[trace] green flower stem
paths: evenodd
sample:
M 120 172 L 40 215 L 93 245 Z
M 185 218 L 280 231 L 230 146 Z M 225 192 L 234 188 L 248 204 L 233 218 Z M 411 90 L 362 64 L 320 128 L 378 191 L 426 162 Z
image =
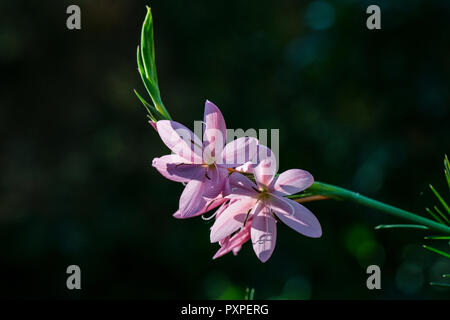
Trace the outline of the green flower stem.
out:
M 379 225 L 375 227 L 375 230 L 386 229 L 393 229 L 397 228 L 402 229 L 416 229 L 429 230 L 429 228 L 423 225 L 404 224 L 393 224 L 391 225 Z
M 372 199 L 355 192 L 343 188 L 328 184 L 319 182 L 315 182 L 311 187 L 306 190 L 304 194 L 294 195 L 289 197 L 294 199 L 318 195 L 325 196 L 332 199 L 339 200 L 345 200 L 354 202 L 368 207 L 373 208 L 392 215 L 406 220 L 426 226 L 430 229 L 441 232 L 446 234 L 450 234 L 450 227 L 418 215 Z

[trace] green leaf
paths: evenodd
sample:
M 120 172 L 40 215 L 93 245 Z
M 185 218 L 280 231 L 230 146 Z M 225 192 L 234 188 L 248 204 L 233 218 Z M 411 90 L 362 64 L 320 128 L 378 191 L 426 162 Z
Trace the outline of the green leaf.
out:
M 445 257 L 450 258 L 450 254 L 447 253 L 432 247 L 426 246 L 428 245 L 423 245 L 423 249 L 424 248 L 431 251 L 439 254 Z
M 428 236 L 424 237 L 424 239 L 431 240 L 450 240 L 450 236 Z
M 448 158 L 446 154 L 444 160 L 444 170 L 445 176 L 450 190 L 450 163 Z
M 442 224 L 444 224 L 444 222 L 428 208 L 425 208 L 426 211 L 437 221 Z
M 430 285 L 435 286 L 446 287 L 450 287 L 450 284 L 445 283 L 431 282 L 430 281 Z
M 156 69 L 155 58 L 154 41 L 153 22 L 153 18 L 151 12 L 151 8 L 147 6 L 147 13 L 142 27 L 141 36 L 141 52 L 143 64 L 144 69 L 146 77 L 150 79 L 154 84 L 154 85 L 158 86 L 157 74 Z
M 392 224 L 390 225 L 379 225 L 375 227 L 375 230 L 385 229 L 398 228 L 406 228 L 417 229 L 421 229 L 428 230 L 429 228 L 423 225 L 405 224 Z
M 150 118 L 153 122 L 157 122 L 159 120 L 165 119 L 165 117 L 158 112 L 160 111 L 156 110 L 152 105 L 150 105 L 135 89 L 134 92 L 146 109 L 148 113 Z
M 446 210 L 449 215 L 450 213 L 450 209 L 446 202 L 443 199 L 440 195 L 431 184 L 429 186 L 430 188 L 433 192 L 437 198 L 439 200 Z
M 138 70 L 139 72 L 144 85 L 148 93 L 151 98 L 154 105 L 158 107 L 158 103 L 161 104 L 159 96 L 159 89 L 153 85 L 151 81 L 146 76 L 144 68 L 142 64 L 139 47 L 138 45 L 137 54 L 137 58 Z M 163 116 L 163 119 L 170 119 L 166 117 L 168 116 Z M 159 110 L 157 112 L 161 113 Z
M 253 287 L 250 292 L 249 299 L 250 300 L 254 300 L 254 296 L 255 290 Z
M 252 289 L 246 288 L 246 292 L 244 300 L 254 300 L 254 291 L 255 291 L 253 287 Z
M 448 225 L 450 223 L 449 219 L 441 212 L 437 206 L 434 206 L 435 211 L 447 222 Z
M 138 70 L 141 76 L 141 78 L 148 93 L 151 98 L 156 110 L 167 119 L 171 119 L 170 115 L 164 106 L 161 99 L 157 76 L 155 58 L 153 27 L 153 20 L 150 7 L 147 7 L 147 13 L 141 31 L 141 44 L 137 49 L 137 58 Z

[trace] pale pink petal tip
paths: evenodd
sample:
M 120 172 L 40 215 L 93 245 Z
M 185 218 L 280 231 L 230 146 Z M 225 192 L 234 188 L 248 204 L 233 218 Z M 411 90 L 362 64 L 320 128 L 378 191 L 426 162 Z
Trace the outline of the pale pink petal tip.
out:
M 253 246 L 254 251 L 257 256 L 262 263 L 266 262 L 271 256 L 274 250 L 276 242 L 276 236 L 277 232 L 276 227 L 276 220 L 272 216 L 268 208 L 263 205 L 257 204 L 254 210 L 254 214 L 252 222 L 251 231 L 251 238 Z
M 191 164 L 184 164 L 185 160 L 177 155 L 172 154 L 158 158 L 154 158 L 152 162 L 152 166 L 156 168 L 160 174 L 170 180 L 178 182 L 188 182 L 192 180 L 201 180 L 206 170 L 201 165 Z
M 284 172 L 279 175 L 273 182 L 273 190 L 278 194 L 283 196 L 297 193 L 306 189 L 312 185 L 314 181 L 313 176 L 308 172 L 303 170 L 297 169 L 292 169 Z
M 242 165 L 235 168 L 236 171 L 245 173 L 249 173 L 253 174 L 254 172 L 253 165 L 251 161 L 249 161 Z
M 217 106 L 208 100 L 206 100 L 204 114 L 204 122 L 205 126 L 204 137 L 205 144 L 209 146 L 210 150 L 216 150 L 214 149 L 222 150 L 226 142 L 226 126 L 225 121 L 221 112 Z
M 177 122 L 168 120 L 161 120 L 156 123 L 159 136 L 166 146 L 174 153 L 182 157 L 191 163 L 200 164 L 202 163 L 202 152 L 201 148 L 202 142 L 192 131 L 183 125 Z
M 270 204 L 272 210 L 279 219 L 288 226 L 298 232 L 306 236 L 313 238 L 318 238 L 322 236 L 322 231 L 320 223 L 314 214 L 305 207 L 298 203 L 290 199 L 281 197 L 272 199 Z
M 173 215 L 174 218 L 178 219 L 182 219 L 181 213 L 180 210 L 177 210 Z

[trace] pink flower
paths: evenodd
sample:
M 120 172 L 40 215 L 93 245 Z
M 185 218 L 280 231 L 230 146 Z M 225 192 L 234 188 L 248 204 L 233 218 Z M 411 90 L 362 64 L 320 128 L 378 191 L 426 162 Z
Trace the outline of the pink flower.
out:
M 227 168 L 233 168 L 251 160 L 256 152 L 257 140 L 253 138 L 245 137 L 237 139 L 225 145 L 226 137 L 226 127 L 224 119 L 220 111 L 213 103 L 206 101 L 205 105 L 203 142 L 190 130 L 181 124 L 173 121 L 161 120 L 156 123 L 158 133 L 165 144 L 174 154 L 167 155 L 153 160 L 153 166 L 165 177 L 174 181 L 187 183 L 179 202 L 179 209 L 175 215 L 179 218 L 187 218 L 212 209 L 210 205 L 211 200 L 217 198 L 223 190 L 228 174 Z
M 217 242 L 221 243 L 221 249 L 216 253 L 215 258 L 238 248 L 245 242 L 251 239 L 255 253 L 262 262 L 268 261 L 273 252 L 276 241 L 276 217 L 296 231 L 309 237 L 317 238 L 321 236 L 322 232 L 320 224 L 316 217 L 305 207 L 294 201 L 284 197 L 285 196 L 297 193 L 311 186 L 314 180 L 311 174 L 303 170 L 297 169 L 288 170 L 275 177 L 276 171 L 276 160 L 270 149 L 259 145 L 259 158 L 254 170 L 255 183 L 240 173 L 234 172 L 229 176 L 231 192 L 227 197 L 234 200 L 220 213 L 212 227 L 210 236 L 211 242 Z

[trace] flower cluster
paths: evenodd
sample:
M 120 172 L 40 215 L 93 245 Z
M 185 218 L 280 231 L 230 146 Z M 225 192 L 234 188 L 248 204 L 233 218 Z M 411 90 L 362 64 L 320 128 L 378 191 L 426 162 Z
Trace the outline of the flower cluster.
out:
M 210 239 L 212 243 L 218 242 L 221 246 L 213 258 L 217 258 L 229 252 L 237 253 L 245 242 L 251 239 L 254 251 L 262 262 L 267 261 L 274 251 L 276 240 L 276 224 L 279 220 L 301 234 L 315 238 L 320 237 L 322 232 L 319 221 L 307 208 L 286 197 L 299 192 L 311 186 L 314 180 L 310 173 L 299 169 L 292 169 L 277 175 L 276 157 L 268 147 L 259 144 L 257 138 L 247 137 L 239 138 L 226 144 L 226 124 L 221 112 L 212 102 L 206 100 L 202 132 L 202 140 L 182 124 L 168 120 L 157 121 L 155 127 L 163 142 L 173 153 L 153 160 L 153 166 L 165 177 L 173 181 L 185 183 L 185 188 L 180 197 L 178 211 L 173 215 L 177 218 L 188 218 L 198 216 L 216 208 L 215 221 L 211 228 Z

